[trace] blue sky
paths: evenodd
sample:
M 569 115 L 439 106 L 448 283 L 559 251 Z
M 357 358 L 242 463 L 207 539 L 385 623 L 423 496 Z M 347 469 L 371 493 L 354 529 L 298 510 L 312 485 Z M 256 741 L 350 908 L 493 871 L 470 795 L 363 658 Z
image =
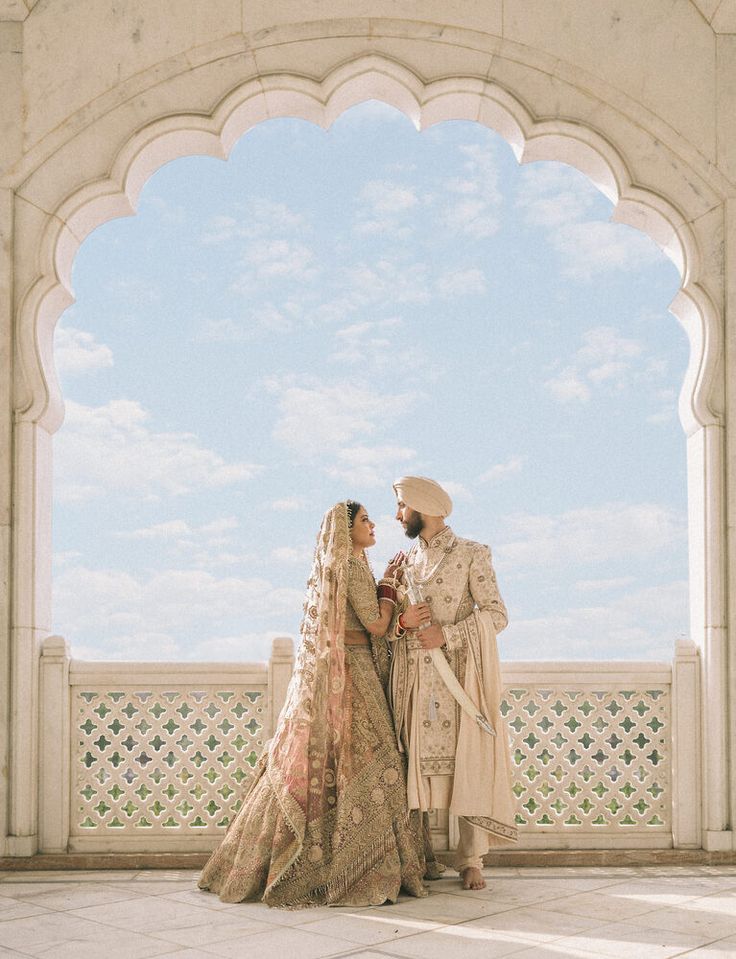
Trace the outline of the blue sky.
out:
M 370 102 L 347 112 L 327 132 L 299 120 L 269 120 L 243 136 L 227 162 L 189 157 L 166 165 L 145 185 L 137 216 L 104 224 L 83 244 L 73 268 L 76 303 L 60 318 L 55 355 L 66 401 L 66 422 L 55 438 L 54 626 L 85 659 L 265 659 L 273 636 L 296 635 L 314 538 L 323 511 L 340 498 L 360 498 L 378 524 L 374 569 L 407 543 L 394 520 L 391 481 L 404 472 L 431 475 L 447 485 L 456 503 L 450 522 L 456 532 L 490 544 L 512 621 L 501 643 L 504 659 L 666 659 L 687 627 L 685 440 L 675 409 L 688 355 L 686 336 L 666 308 L 680 285 L 676 269 L 646 236 L 610 221 L 611 205 L 581 173 L 558 163 L 519 165 L 504 140 L 479 125 L 457 121 L 419 133 L 400 112 Z

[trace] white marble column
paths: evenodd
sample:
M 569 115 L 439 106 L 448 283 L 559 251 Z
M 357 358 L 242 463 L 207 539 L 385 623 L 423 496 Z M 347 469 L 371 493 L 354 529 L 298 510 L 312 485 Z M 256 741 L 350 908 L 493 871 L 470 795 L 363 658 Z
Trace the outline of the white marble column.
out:
M 39 848 L 42 853 L 63 853 L 67 851 L 69 835 L 70 799 L 70 694 L 69 680 L 70 662 L 69 650 L 64 639 L 58 636 L 50 636 L 44 641 L 41 662 L 40 690 L 39 807 Z
M 731 638 L 728 650 L 724 651 L 729 701 L 728 728 L 732 731 L 736 715 L 736 365 L 736 197 L 726 200 L 724 220 L 725 302 L 725 363 L 727 434 L 726 484 L 727 498 L 727 556 L 729 572 L 727 584 L 729 603 L 729 634 Z M 732 831 L 736 822 L 736 736 L 731 732 L 726 757 L 726 767 L 723 771 L 724 780 L 730 793 L 726 814 Z M 736 88 L 732 96 L 732 102 L 736 102 Z M 736 167 L 736 156 L 733 160 Z
M 9 762 L 10 784 L 7 852 L 11 855 L 33 855 L 38 847 L 37 821 L 38 771 L 39 663 L 41 643 L 51 630 L 51 435 L 36 422 L 21 420 L 15 424 L 14 439 L 13 582 L 11 643 L 10 725 L 12 731 Z

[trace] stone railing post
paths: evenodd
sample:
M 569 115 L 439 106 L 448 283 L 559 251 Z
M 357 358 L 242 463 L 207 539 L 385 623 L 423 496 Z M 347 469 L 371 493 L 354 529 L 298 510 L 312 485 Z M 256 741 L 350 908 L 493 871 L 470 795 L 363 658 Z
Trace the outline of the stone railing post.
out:
M 289 638 L 275 638 L 272 643 L 272 651 L 269 666 L 268 681 L 269 685 L 270 723 L 269 737 L 273 735 L 282 708 L 285 702 L 288 685 L 293 671 L 294 661 L 294 651 L 293 640 Z
M 70 697 L 69 677 L 70 659 L 68 647 L 64 639 L 58 636 L 51 636 L 44 640 L 41 661 L 40 687 L 39 842 L 41 853 L 62 853 L 67 851 L 69 835 L 70 797 Z
M 672 726 L 673 844 L 675 848 L 700 848 L 702 844 L 701 827 L 701 752 L 700 661 L 698 646 L 690 640 L 678 640 L 675 645 L 672 681 Z

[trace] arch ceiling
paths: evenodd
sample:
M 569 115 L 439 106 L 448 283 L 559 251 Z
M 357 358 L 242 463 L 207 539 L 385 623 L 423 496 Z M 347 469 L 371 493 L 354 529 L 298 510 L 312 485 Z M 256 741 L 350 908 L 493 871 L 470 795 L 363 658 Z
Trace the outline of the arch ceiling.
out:
M 336 66 L 320 81 L 288 73 L 276 73 L 248 80 L 224 96 L 210 115 L 181 111 L 133 129 L 117 153 L 108 176 L 72 189 L 45 220 L 40 245 L 39 272 L 21 302 L 18 343 L 21 376 L 17 384 L 17 415 L 54 432 L 63 420 L 63 403 L 53 363 L 53 330 L 60 313 L 73 302 L 71 271 L 76 250 L 93 229 L 112 218 L 134 214 L 142 186 L 161 165 L 179 157 L 200 154 L 226 159 L 237 140 L 255 124 L 276 117 L 299 117 L 327 129 L 346 109 L 368 99 L 378 99 L 402 111 L 420 129 L 451 119 L 474 120 L 499 133 L 509 143 L 520 163 L 551 159 L 571 164 L 590 178 L 615 206 L 614 218 L 650 235 L 677 265 L 683 284 L 670 308 L 688 333 L 692 350 L 680 398 L 680 417 L 688 436 L 701 427 L 720 423 L 721 405 L 714 386 L 721 347 L 718 311 L 702 280 L 703 256 L 688 214 L 656 191 L 636 184 L 624 147 L 618 148 L 592 126 L 566 119 L 535 119 L 528 107 L 498 84 L 474 77 L 460 76 L 426 82 L 407 67 L 383 55 L 368 54 Z

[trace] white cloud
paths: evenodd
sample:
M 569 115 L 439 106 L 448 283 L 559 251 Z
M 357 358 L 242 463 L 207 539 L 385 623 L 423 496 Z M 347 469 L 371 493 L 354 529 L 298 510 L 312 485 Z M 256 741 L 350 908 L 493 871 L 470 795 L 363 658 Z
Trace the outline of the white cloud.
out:
M 574 583 L 574 588 L 583 592 L 606 591 L 620 589 L 635 583 L 634 577 L 628 576 L 605 579 L 587 579 L 579 580 Z
M 224 517 L 196 527 L 181 519 L 166 521 L 150 526 L 128 531 L 120 531 L 115 534 L 121 538 L 134 540 L 171 539 L 190 538 L 200 534 L 211 539 L 219 537 L 237 528 L 239 523 L 236 517 Z
M 60 567 L 71 563 L 80 558 L 81 558 L 82 554 L 79 550 L 63 550 L 53 553 L 52 561 L 55 567 Z
M 686 581 L 676 581 L 659 586 L 644 587 L 627 592 L 612 603 L 568 608 L 547 616 L 513 621 L 500 637 L 503 659 L 556 660 L 650 660 L 671 661 L 675 640 L 680 636 L 688 615 L 688 585 Z
M 567 367 L 559 373 L 543 383 L 555 399 L 561 402 L 568 402 L 576 400 L 586 402 L 590 399 L 591 393 L 590 389 L 580 378 L 578 371 L 573 367 Z
M 303 510 L 308 504 L 306 499 L 298 497 L 289 497 L 275 500 L 271 504 L 271 508 L 276 511 L 283 512 L 294 512 Z
M 250 339 L 250 333 L 243 324 L 236 323 L 229 317 L 218 319 L 208 319 L 203 321 L 199 331 L 196 335 L 197 340 L 208 342 L 233 343 L 241 343 Z
M 57 369 L 60 374 L 75 375 L 113 366 L 113 354 L 109 347 L 96 341 L 94 336 L 88 332 L 65 326 L 58 326 L 55 333 L 54 342 L 54 355 Z
M 545 163 L 526 168 L 522 173 L 522 187 L 517 204 L 524 212 L 527 222 L 547 228 L 550 241 L 562 258 L 564 275 L 572 279 L 589 281 L 601 273 L 617 270 L 635 271 L 661 261 L 664 255 L 648 236 L 625 225 L 588 219 L 598 198 L 598 191 L 580 172 L 561 164 Z
M 213 570 L 218 568 L 239 566 L 251 569 L 262 561 L 260 556 L 252 552 L 242 552 L 232 533 L 240 526 L 236 517 L 223 517 L 200 525 L 193 525 L 182 519 L 171 520 L 132 530 L 117 531 L 114 535 L 118 538 L 130 541 L 157 543 L 180 560 L 184 559 L 192 568 Z
M 267 387 L 277 394 L 279 416 L 274 429 L 274 439 L 303 454 L 316 455 L 346 447 L 355 439 L 376 433 L 380 425 L 392 422 L 409 409 L 417 398 L 416 394 L 407 392 L 388 395 L 374 389 L 358 385 L 351 381 L 329 384 L 307 381 L 300 385 L 284 384 L 271 380 Z
M 238 222 L 234 217 L 227 215 L 217 215 L 210 218 L 202 235 L 202 240 L 203 244 L 207 245 L 223 243 L 229 241 L 239 234 L 239 229 Z
M 418 200 L 414 190 L 391 181 L 385 180 L 373 180 L 366 183 L 361 190 L 359 197 L 366 205 L 372 214 L 394 214 L 411 209 L 417 205 Z
M 309 281 L 314 278 L 318 271 L 314 263 L 314 255 L 312 250 L 300 241 L 279 238 L 265 239 L 249 244 L 244 255 L 244 262 L 248 268 L 248 272 L 233 282 L 232 290 L 252 296 L 254 277 L 258 280 L 269 279 Z
M 148 527 L 124 531 L 118 531 L 115 535 L 120 538 L 134 540 L 153 540 L 157 539 L 168 540 L 173 538 L 188 537 L 192 535 L 193 531 L 190 525 L 182 519 L 161 522 Z
M 242 462 L 228 463 L 217 453 L 201 445 L 195 434 L 179 432 L 153 432 L 147 424 L 148 414 L 139 403 L 129 400 L 114 400 L 102 406 L 93 407 L 67 401 L 65 424 L 55 438 L 56 493 L 62 501 L 84 500 L 116 491 L 147 497 L 168 494 L 178 495 L 201 489 L 217 488 L 245 481 L 255 476 L 262 467 Z
M 284 633 L 270 630 L 259 633 L 247 633 L 231 636 L 215 636 L 201 641 L 186 650 L 186 658 L 193 661 L 204 662 L 216 661 L 248 662 L 267 661 L 271 657 L 273 639 L 291 638 L 296 652 L 298 640 Z
M 637 230 L 622 224 L 592 221 L 577 223 L 569 223 L 559 228 L 553 238 L 554 245 L 567 261 L 562 273 L 571 278 L 589 281 L 601 273 L 613 270 L 634 271 L 646 266 L 659 262 L 664 255 L 650 238 Z
M 271 558 L 281 563 L 293 564 L 294 563 L 298 564 L 306 569 L 313 557 L 314 549 L 311 545 L 300 545 L 298 546 L 283 546 L 274 548 L 271 552 Z
M 453 500 L 473 500 L 472 494 L 465 485 L 459 482 L 451 480 L 441 479 L 437 481 L 442 488 L 448 493 Z
M 338 451 L 336 465 L 327 467 L 327 474 L 339 479 L 358 489 L 367 488 L 388 487 L 396 473 L 414 460 L 416 453 L 414 449 L 392 445 L 373 446 L 356 446 L 343 448 Z
M 411 547 L 414 541 L 408 539 L 401 525 L 396 519 L 394 515 L 380 514 L 377 519 L 373 515 L 375 526 L 376 546 L 369 552 L 369 557 L 377 577 L 382 574 L 389 560 L 398 552 L 407 552 Z M 366 507 L 371 516 L 370 503 L 365 503 Z
M 598 507 L 582 508 L 555 515 L 521 513 L 509 517 L 496 551 L 500 563 L 518 570 L 550 565 L 560 569 L 577 565 L 590 565 L 619 560 L 623 557 L 650 557 L 684 543 L 686 536 L 686 519 L 672 508 L 654 503 L 627 504 L 611 503 Z
M 219 577 L 205 570 L 189 569 L 169 569 L 137 576 L 117 569 L 93 569 L 77 566 L 61 571 L 54 579 L 55 628 L 73 642 L 75 636 L 88 632 L 131 637 L 155 634 L 174 636 L 195 631 L 205 637 L 215 622 L 247 622 L 255 618 L 278 618 L 287 615 L 298 619 L 303 598 L 300 590 L 277 587 L 266 579 L 231 576 Z M 158 658 L 157 650 L 150 649 L 146 658 Z
M 662 389 L 654 391 L 654 399 L 659 407 L 657 411 L 647 416 L 647 422 L 654 425 L 664 424 L 672 422 L 676 415 L 677 411 L 677 395 L 675 390 L 671 389 Z
M 504 479 L 521 471 L 524 463 L 524 458 L 518 455 L 514 455 L 504 462 L 493 466 L 478 477 L 478 482 L 492 482 Z
M 337 118 L 336 123 L 351 127 L 374 126 L 383 126 L 387 123 L 406 122 L 411 122 L 406 115 L 395 107 L 380 100 L 370 99 L 351 107 Z
M 522 210 L 528 223 L 550 228 L 557 228 L 571 222 L 579 222 L 587 215 L 595 203 L 599 192 L 583 174 L 562 164 L 543 161 L 526 167 L 521 172 L 520 191 L 517 204 Z
M 259 618 L 278 618 L 286 615 L 298 621 L 302 600 L 301 590 L 278 588 L 266 580 L 232 577 L 219 578 L 200 570 L 166 570 L 150 576 L 136 578 L 121 570 L 92 570 L 78 566 L 57 574 L 54 583 L 55 607 L 54 628 L 71 642 L 75 657 L 111 660 L 169 660 L 176 659 L 249 661 L 268 658 L 272 639 L 284 632 L 245 633 L 224 638 L 210 633 L 214 622 L 227 620 L 231 625 Z M 78 641 L 85 634 L 99 637 L 92 641 Z
M 639 341 L 622 336 L 615 328 L 608 326 L 599 326 L 588 330 L 582 334 L 583 345 L 576 354 L 579 363 L 594 365 L 622 358 L 628 358 L 640 356 L 644 347 Z
M 464 159 L 465 176 L 461 178 L 451 178 L 444 184 L 445 198 L 441 218 L 451 230 L 476 239 L 487 238 L 499 230 L 498 209 L 502 200 L 498 184 L 498 170 L 493 146 L 488 145 L 470 144 L 459 147 Z
M 554 376 L 546 380 L 544 384 L 554 398 L 561 402 L 581 401 L 586 403 L 591 397 L 591 386 L 606 385 L 614 391 L 622 391 L 626 386 L 636 360 L 641 357 L 644 347 L 640 341 L 625 337 L 613 327 L 601 326 L 587 330 L 582 336 L 583 344 L 575 353 L 571 364 L 566 366 Z
M 486 281 L 484 271 L 473 268 L 466 270 L 459 270 L 443 274 L 437 279 L 436 288 L 441 295 L 447 297 L 454 297 L 462 295 L 479 295 L 486 292 Z
M 202 341 L 229 343 L 246 343 L 256 338 L 264 332 L 277 333 L 290 333 L 294 327 L 293 320 L 271 303 L 266 303 L 253 309 L 240 321 L 236 322 L 229 318 L 204 320 L 195 339 Z
M 254 198 L 249 203 L 245 214 L 239 219 L 229 215 L 218 215 L 211 217 L 206 226 L 202 238 L 203 244 L 208 245 L 224 243 L 239 238 L 253 239 L 283 233 L 293 234 L 304 230 L 308 225 L 303 215 L 295 212 L 283 203 L 273 202 L 265 198 Z
M 335 331 L 336 348 L 329 356 L 330 361 L 348 364 L 368 363 L 375 368 L 384 368 L 395 365 L 395 357 L 392 347 L 392 339 L 403 324 L 398 318 L 389 318 L 378 321 L 366 321 L 352 324 Z
M 421 303 L 430 301 L 430 280 L 427 266 L 423 263 L 407 262 L 382 257 L 372 264 L 360 263 L 346 270 L 346 277 L 354 296 L 362 303 L 374 303 L 384 299 L 393 302 Z

